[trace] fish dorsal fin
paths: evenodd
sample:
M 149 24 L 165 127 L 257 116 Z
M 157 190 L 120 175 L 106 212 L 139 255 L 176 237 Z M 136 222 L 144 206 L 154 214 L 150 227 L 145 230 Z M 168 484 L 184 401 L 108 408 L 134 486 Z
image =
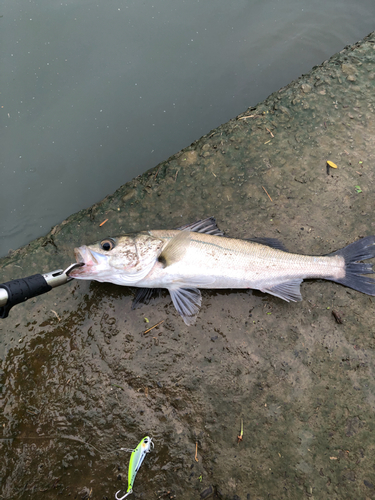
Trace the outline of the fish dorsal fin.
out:
M 177 311 L 182 317 L 186 325 L 190 326 L 194 324 L 195 322 L 201 306 L 201 294 L 198 288 L 174 288 L 169 290 L 173 303 Z
M 215 219 L 212 217 L 210 217 L 205 219 L 199 220 L 193 223 L 182 226 L 176 229 L 181 230 L 188 230 L 192 232 L 204 233 L 216 236 L 223 236 L 224 234 L 217 226 Z
M 301 279 L 292 279 L 276 285 L 272 285 L 264 287 L 260 289 L 263 292 L 271 294 L 284 300 L 288 302 L 290 301 L 294 302 L 301 301 L 302 297 L 300 291 L 300 285 L 303 280 Z
M 141 288 L 137 289 L 136 294 L 133 300 L 131 308 L 132 310 L 136 309 L 138 305 L 143 304 L 147 305 L 153 298 L 160 296 L 161 292 L 162 289 L 156 288 Z
M 165 247 L 162 251 L 158 258 L 159 262 L 165 267 L 169 266 L 181 260 L 184 256 L 190 244 L 190 231 L 186 230 L 181 231 L 169 241 Z
M 257 243 L 268 246 L 275 249 L 281 250 L 285 252 L 289 252 L 281 241 L 275 238 L 259 237 L 253 237 L 255 238 L 251 238 L 247 239 L 247 241 L 251 241 Z

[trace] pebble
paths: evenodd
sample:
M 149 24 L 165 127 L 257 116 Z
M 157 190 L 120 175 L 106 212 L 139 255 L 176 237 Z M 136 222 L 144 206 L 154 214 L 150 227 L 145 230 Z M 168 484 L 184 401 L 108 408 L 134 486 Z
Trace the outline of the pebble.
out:
M 308 84 L 303 84 L 302 83 L 301 88 L 304 93 L 309 93 L 312 89 L 312 87 Z

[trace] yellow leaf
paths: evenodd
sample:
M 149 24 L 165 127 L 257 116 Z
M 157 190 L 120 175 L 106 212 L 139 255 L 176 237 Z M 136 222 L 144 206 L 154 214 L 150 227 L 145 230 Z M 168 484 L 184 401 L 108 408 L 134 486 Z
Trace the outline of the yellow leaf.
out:
M 327 161 L 327 164 L 332 168 L 338 168 L 336 164 L 331 161 Z

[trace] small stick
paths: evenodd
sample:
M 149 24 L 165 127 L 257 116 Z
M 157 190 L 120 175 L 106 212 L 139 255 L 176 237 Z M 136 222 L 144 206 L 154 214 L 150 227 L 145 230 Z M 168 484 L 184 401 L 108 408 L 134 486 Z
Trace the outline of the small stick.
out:
M 57 313 L 56 311 L 52 310 L 50 311 L 53 312 L 57 318 L 60 323 L 61 319 Z
M 195 457 L 195 461 L 197 462 L 199 461 L 197 456 L 198 448 L 198 442 L 196 442 L 196 446 Z
M 263 189 L 271 201 L 272 202 L 273 202 L 272 198 L 270 196 L 267 191 L 264 187 L 263 185 L 262 187 Z
M 124 388 L 119 385 L 115 384 L 110 384 L 113 386 L 122 390 L 126 390 Z
M 161 321 L 148 329 L 147 330 L 142 333 L 145 334 L 149 332 L 153 329 L 155 328 L 164 322 L 166 320 L 163 320 Z
M 238 441 L 238 445 L 243 439 L 243 419 L 241 419 L 241 426 L 240 435 L 237 436 Z
M 108 220 L 107 218 L 106 220 L 105 220 L 101 223 L 99 225 L 100 227 L 104 225 Z
M 262 117 L 262 115 L 257 114 L 253 114 L 251 115 L 247 115 L 240 117 L 236 118 L 239 120 L 245 120 L 249 118 L 255 118 Z
M 270 134 L 273 139 L 274 135 L 271 130 L 270 131 L 267 127 L 266 129 Z
M 159 164 L 159 167 L 155 175 L 154 180 L 156 180 L 158 173 L 160 169 L 161 164 L 160 166 Z
M 258 115 L 254 115 L 255 114 L 251 115 L 248 115 L 237 118 L 240 120 L 245 120 L 249 118 L 252 118 Z

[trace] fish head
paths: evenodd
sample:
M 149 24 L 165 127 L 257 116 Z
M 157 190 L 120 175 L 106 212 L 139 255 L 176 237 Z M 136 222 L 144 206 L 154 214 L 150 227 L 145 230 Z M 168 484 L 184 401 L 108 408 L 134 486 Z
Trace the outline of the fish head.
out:
M 93 280 L 131 286 L 145 277 L 150 271 L 155 263 L 163 245 L 163 240 L 154 237 L 147 233 L 139 233 L 135 234 L 130 234 L 117 237 L 108 237 L 92 245 L 77 247 L 74 251 L 77 263 L 84 264 L 74 270 L 69 274 L 72 278 Z

